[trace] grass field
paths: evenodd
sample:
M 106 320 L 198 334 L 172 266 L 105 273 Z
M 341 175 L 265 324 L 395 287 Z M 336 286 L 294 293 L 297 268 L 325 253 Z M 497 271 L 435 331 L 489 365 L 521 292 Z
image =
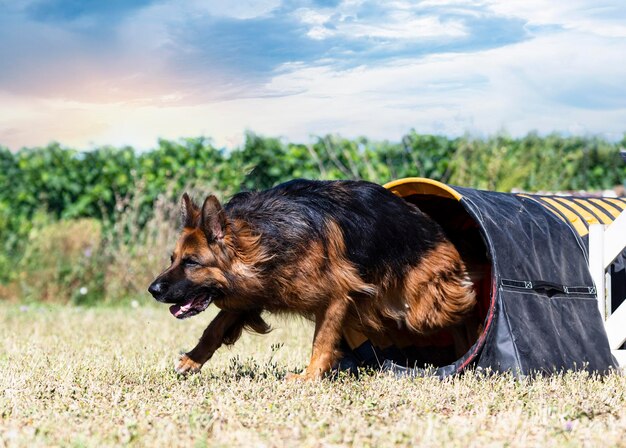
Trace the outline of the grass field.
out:
M 443 381 L 432 378 L 398 379 L 382 374 L 302 384 L 284 382 L 284 373 L 304 367 L 308 358 L 312 328 L 306 321 L 273 321 L 276 330 L 267 336 L 245 335 L 233 349 L 221 349 L 198 376 L 182 379 L 171 373 L 177 352 L 191 348 L 211 316 L 208 312 L 187 321 L 175 321 L 165 308 L 79 308 L 0 305 L 0 446 L 234 446 L 393 446 L 397 445 L 448 446 L 626 446 L 626 377 L 616 374 L 600 379 L 579 373 L 534 380 L 516 380 L 507 375 L 484 378 L 471 374 Z

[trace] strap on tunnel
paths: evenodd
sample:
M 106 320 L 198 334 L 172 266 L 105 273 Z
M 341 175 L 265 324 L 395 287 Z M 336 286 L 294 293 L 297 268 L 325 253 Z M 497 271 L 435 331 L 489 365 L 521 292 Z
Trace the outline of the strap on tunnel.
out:
M 549 296 L 556 294 L 577 295 L 596 295 L 596 290 L 594 286 L 569 286 L 541 280 L 523 280 L 501 279 L 501 285 L 505 287 L 528 290 L 545 293 Z

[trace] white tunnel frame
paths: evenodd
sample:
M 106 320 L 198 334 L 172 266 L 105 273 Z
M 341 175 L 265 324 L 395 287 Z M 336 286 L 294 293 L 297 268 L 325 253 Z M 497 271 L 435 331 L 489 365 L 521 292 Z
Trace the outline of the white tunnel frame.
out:
M 620 349 L 626 341 L 626 302 L 623 303 L 612 313 L 610 273 L 607 271 L 615 259 L 626 247 L 626 210 L 609 225 L 595 224 L 589 226 L 589 269 L 596 288 L 599 309 L 603 319 L 611 350 L 621 368 L 626 366 L 626 349 Z

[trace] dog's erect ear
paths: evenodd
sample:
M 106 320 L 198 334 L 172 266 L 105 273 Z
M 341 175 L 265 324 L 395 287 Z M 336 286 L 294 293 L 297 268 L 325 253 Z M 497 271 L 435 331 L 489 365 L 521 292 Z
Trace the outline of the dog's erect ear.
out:
M 197 220 L 199 213 L 199 209 L 191 199 L 187 193 L 184 193 L 181 199 L 181 222 L 184 227 L 193 227 L 197 226 Z
M 201 215 L 201 226 L 209 240 L 220 240 L 224 238 L 226 227 L 226 218 L 225 213 L 218 199 L 213 195 L 206 197 L 203 205 Z

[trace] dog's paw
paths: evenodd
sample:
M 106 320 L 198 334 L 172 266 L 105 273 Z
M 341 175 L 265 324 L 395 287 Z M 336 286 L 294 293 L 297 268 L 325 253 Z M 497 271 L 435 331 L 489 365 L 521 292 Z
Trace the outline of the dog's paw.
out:
M 202 366 L 203 365 L 194 361 L 186 354 L 182 354 L 179 359 L 177 363 L 175 368 L 175 372 L 180 375 L 183 375 L 199 373 Z

